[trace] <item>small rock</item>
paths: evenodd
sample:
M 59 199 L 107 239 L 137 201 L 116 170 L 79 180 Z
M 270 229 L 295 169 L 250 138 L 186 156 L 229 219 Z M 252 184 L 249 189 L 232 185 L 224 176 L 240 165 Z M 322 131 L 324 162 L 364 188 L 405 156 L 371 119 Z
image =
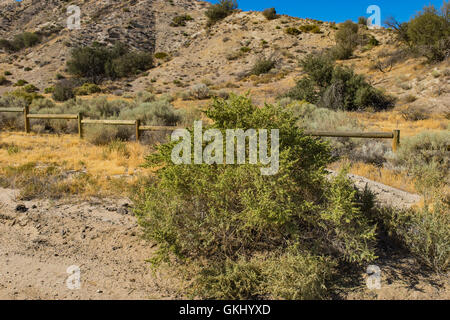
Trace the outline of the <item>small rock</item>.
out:
M 103 291 L 101 290 L 97 290 L 98 295 L 99 294 L 103 293 Z

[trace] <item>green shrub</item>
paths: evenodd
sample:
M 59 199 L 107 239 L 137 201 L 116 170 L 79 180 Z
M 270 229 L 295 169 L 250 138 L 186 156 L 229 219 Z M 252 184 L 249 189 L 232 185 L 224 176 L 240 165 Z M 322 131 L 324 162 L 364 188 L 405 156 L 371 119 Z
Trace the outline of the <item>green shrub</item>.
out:
M 28 93 L 38 92 L 40 90 L 37 87 L 32 84 L 28 84 L 24 86 L 23 89 Z
M 307 33 L 307 32 L 314 33 L 321 33 L 320 27 L 314 24 L 306 24 L 308 25 L 303 25 L 299 27 L 300 31 Z
M 264 17 L 268 20 L 273 20 L 277 18 L 278 16 L 275 8 L 267 8 L 269 9 L 265 9 L 263 12 Z
M 408 22 L 400 23 L 392 18 L 386 24 L 394 30 L 399 40 L 408 46 L 411 50 L 419 53 L 428 59 L 429 62 L 436 62 L 441 61 L 449 57 L 450 37 L 450 23 L 449 18 L 450 7 L 449 2 L 445 1 L 440 12 L 433 5 L 424 7 L 422 11 L 412 18 Z
M 289 112 L 268 104 L 260 108 L 252 104 L 249 97 L 232 95 L 229 100 L 215 100 L 205 113 L 214 123 L 213 127 L 223 132 L 227 129 L 240 128 L 244 130 L 251 128 L 279 129 L 280 145 L 280 171 L 275 176 L 261 176 L 260 165 L 195 165 L 175 165 L 171 159 L 173 142 L 159 146 L 157 152 L 146 159 L 146 166 L 157 168 L 155 176 L 135 191 L 135 211 L 146 238 L 156 241 L 159 245 L 158 253 L 151 259 L 155 264 L 170 260 L 173 254 L 189 266 L 201 266 L 188 273 L 194 281 L 194 295 L 206 298 L 249 299 L 262 296 L 301 297 L 301 293 L 295 294 L 296 288 L 302 288 L 305 298 L 320 296 L 328 283 L 324 279 L 330 276 L 329 270 L 321 265 L 320 259 L 339 261 L 358 262 L 374 260 L 372 245 L 374 229 L 360 209 L 354 188 L 343 174 L 331 181 L 327 180 L 324 167 L 330 160 L 328 147 L 322 141 L 304 135 L 296 125 L 297 119 Z M 272 251 L 271 265 L 258 267 L 258 257 Z M 274 263 L 281 260 L 283 264 L 276 277 L 272 274 L 275 268 Z M 281 285 L 287 287 L 277 289 Z
M 53 87 L 55 86 L 50 86 L 52 87 L 48 87 L 44 89 L 44 93 L 47 94 L 53 93 L 55 88 Z
M 72 81 L 68 80 L 60 80 L 54 87 L 53 93 L 52 94 L 52 98 L 56 101 L 66 101 L 75 97 L 74 91 L 75 85 Z
M 358 18 L 358 24 L 361 25 L 367 26 L 368 24 L 368 19 L 366 17 L 362 16 Z
M 20 79 L 12 86 L 17 87 L 19 87 L 20 85 L 20 87 L 25 85 L 29 83 L 25 80 L 21 79 Z
M 187 21 L 191 21 L 194 20 L 190 15 L 186 14 L 182 15 L 178 15 L 174 17 L 170 25 L 174 27 L 185 26 Z
M 120 114 L 120 118 L 125 119 L 139 119 L 143 124 L 152 125 L 171 126 L 175 126 L 182 118 L 181 113 L 173 108 L 169 101 L 163 99 L 157 101 L 144 103 L 140 104 L 134 108 L 125 110 L 121 110 Z
M 4 74 L 6 76 L 10 76 L 13 74 L 9 71 L 5 71 Z
M 359 29 L 358 25 L 349 20 L 340 25 L 338 30 L 335 35 L 336 45 L 335 49 L 333 51 L 336 59 L 341 60 L 349 59 L 353 53 L 358 44 L 359 37 L 358 33 Z
M 289 35 L 293 35 L 295 36 L 301 34 L 301 31 L 298 29 L 294 27 L 287 27 L 284 31 L 285 33 Z
M 351 68 L 338 66 L 327 54 L 310 54 L 303 59 L 300 64 L 308 76 L 298 81 L 296 87 L 290 90 L 285 96 L 298 100 L 304 100 L 322 107 L 340 110 L 359 110 L 369 108 L 376 110 L 382 110 L 393 106 L 394 102 L 393 98 L 388 96 L 368 83 L 363 76 L 355 74 Z
M 12 41 L 11 41 L 4 39 L 0 39 L 0 48 L 10 52 L 15 52 L 21 50 L 25 48 L 31 47 L 39 43 L 41 40 L 39 35 L 35 33 L 27 32 L 23 32 L 23 33 L 16 35 Z
M 76 76 L 86 78 L 95 83 L 98 83 L 106 78 L 114 79 L 137 74 L 150 68 L 153 64 L 153 58 L 151 54 L 144 52 L 132 52 L 125 44 L 117 43 L 112 47 L 108 47 L 94 42 L 93 46 L 83 47 L 79 47 L 72 50 L 70 59 L 67 63 L 68 71 Z
M 211 5 L 210 6 L 206 11 L 205 14 L 208 19 L 208 26 L 211 26 L 230 15 L 238 6 L 236 0 L 220 0 L 219 3 Z
M 132 135 L 132 130 L 125 126 L 88 126 L 85 130 L 85 136 L 87 140 L 91 143 L 95 145 L 102 145 L 104 146 L 109 145 L 115 141 L 127 141 Z
M 43 97 L 35 92 L 31 92 L 31 93 L 24 90 L 24 88 L 21 88 L 11 92 L 8 92 L 7 95 L 9 95 L 22 99 L 28 103 L 26 104 L 30 104 L 36 99 L 42 99 Z
M 415 136 L 403 138 L 399 150 L 390 160 L 393 166 L 406 169 L 416 179 L 416 187 L 427 199 L 437 190 L 450 183 L 450 164 L 448 155 L 448 151 L 450 147 L 450 134 L 447 130 L 440 132 L 423 132 Z
M 101 92 L 101 88 L 97 85 L 92 83 L 84 83 L 83 85 L 74 89 L 74 94 L 77 95 L 83 96 Z
M 163 52 L 159 52 L 155 53 L 154 57 L 157 59 L 161 59 L 162 60 L 168 58 L 169 55 L 167 53 Z
M 449 270 L 450 262 L 450 207 L 447 200 L 436 198 L 431 204 L 427 204 L 421 209 L 413 209 L 406 211 L 384 210 L 382 215 L 378 216 L 390 235 L 402 243 L 409 251 L 415 255 L 418 260 L 432 269 L 437 272 L 444 273 Z
M 250 73 L 253 75 L 259 75 L 267 73 L 275 67 L 276 63 L 274 60 L 270 59 L 262 58 L 264 59 L 258 59 L 253 66 Z
M 4 85 L 8 83 L 8 79 L 7 81 L 6 77 L 2 76 L 0 76 L 0 85 Z

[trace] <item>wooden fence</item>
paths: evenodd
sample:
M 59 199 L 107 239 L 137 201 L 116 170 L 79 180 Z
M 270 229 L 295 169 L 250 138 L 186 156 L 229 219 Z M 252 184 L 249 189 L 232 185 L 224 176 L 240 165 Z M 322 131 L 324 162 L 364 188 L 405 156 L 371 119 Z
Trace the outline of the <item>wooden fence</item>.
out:
M 77 120 L 78 124 L 78 133 L 80 138 L 83 138 L 83 129 L 84 125 L 96 124 L 107 125 L 126 125 L 135 126 L 135 131 L 136 141 L 139 141 L 141 131 L 151 131 L 174 130 L 179 129 L 179 127 L 169 126 L 151 126 L 141 125 L 139 120 L 103 120 L 83 119 L 82 113 L 74 114 L 30 114 L 28 106 L 24 108 L 0 108 L 0 112 L 8 112 L 23 113 L 26 133 L 30 133 L 30 119 L 52 119 L 73 120 Z M 370 133 L 352 132 L 339 132 L 317 131 L 305 131 L 306 135 L 321 137 L 338 137 L 361 138 L 386 139 L 392 139 L 392 148 L 395 153 L 400 145 L 400 130 L 395 130 L 392 132 L 374 132 Z

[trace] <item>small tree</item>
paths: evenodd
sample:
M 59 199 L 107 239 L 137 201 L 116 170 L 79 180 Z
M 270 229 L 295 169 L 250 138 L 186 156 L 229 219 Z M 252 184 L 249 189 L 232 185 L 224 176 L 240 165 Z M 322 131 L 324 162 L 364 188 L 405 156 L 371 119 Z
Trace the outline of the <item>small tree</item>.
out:
M 342 60 L 350 58 L 354 50 L 358 46 L 359 37 L 358 33 L 359 29 L 358 25 L 349 20 L 345 22 L 341 25 L 336 33 L 335 37 L 336 41 L 335 57 L 337 59 L 342 59 Z
M 217 4 L 212 5 L 206 10 L 205 14 L 208 19 L 208 26 L 214 25 L 214 24 L 230 15 L 238 6 L 236 0 L 219 0 L 221 1 Z
M 277 18 L 277 13 L 275 8 L 268 8 L 263 11 L 263 15 L 265 16 L 267 20 L 273 20 Z

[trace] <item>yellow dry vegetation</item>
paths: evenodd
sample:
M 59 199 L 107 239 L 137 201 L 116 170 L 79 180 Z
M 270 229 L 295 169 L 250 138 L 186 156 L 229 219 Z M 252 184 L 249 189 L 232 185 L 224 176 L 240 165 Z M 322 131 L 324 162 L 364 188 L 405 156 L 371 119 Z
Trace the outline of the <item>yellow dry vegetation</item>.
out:
M 345 166 L 349 166 L 349 173 L 355 174 L 380 183 L 405 191 L 412 193 L 417 193 L 417 190 L 415 189 L 414 180 L 408 176 L 406 172 L 398 172 L 381 167 L 378 167 L 374 165 L 361 162 L 350 162 L 347 160 L 342 160 L 332 164 L 329 169 L 338 170 Z
M 405 120 L 399 112 L 391 111 L 387 111 L 385 112 L 347 112 L 348 116 L 359 120 L 367 129 L 367 131 L 377 131 L 387 132 L 398 129 L 401 131 L 401 136 L 403 137 L 416 135 L 422 131 L 429 130 L 434 131 L 447 130 L 450 125 L 450 120 L 446 119 L 443 115 L 432 114 L 428 119 L 415 121 Z
M 133 142 L 119 142 L 104 146 L 95 146 L 86 141 L 80 139 L 75 135 L 35 134 L 26 134 L 18 132 L 0 132 L 0 170 L 10 167 L 18 167 L 32 163 L 38 166 L 54 166 L 60 168 L 64 171 L 72 171 L 85 173 L 93 178 L 100 194 L 122 192 L 127 188 L 113 188 L 114 181 L 132 185 L 143 173 L 152 171 L 141 167 L 144 161 L 144 157 L 150 152 L 150 147 Z M 15 147 L 13 152 L 9 151 L 11 146 Z

